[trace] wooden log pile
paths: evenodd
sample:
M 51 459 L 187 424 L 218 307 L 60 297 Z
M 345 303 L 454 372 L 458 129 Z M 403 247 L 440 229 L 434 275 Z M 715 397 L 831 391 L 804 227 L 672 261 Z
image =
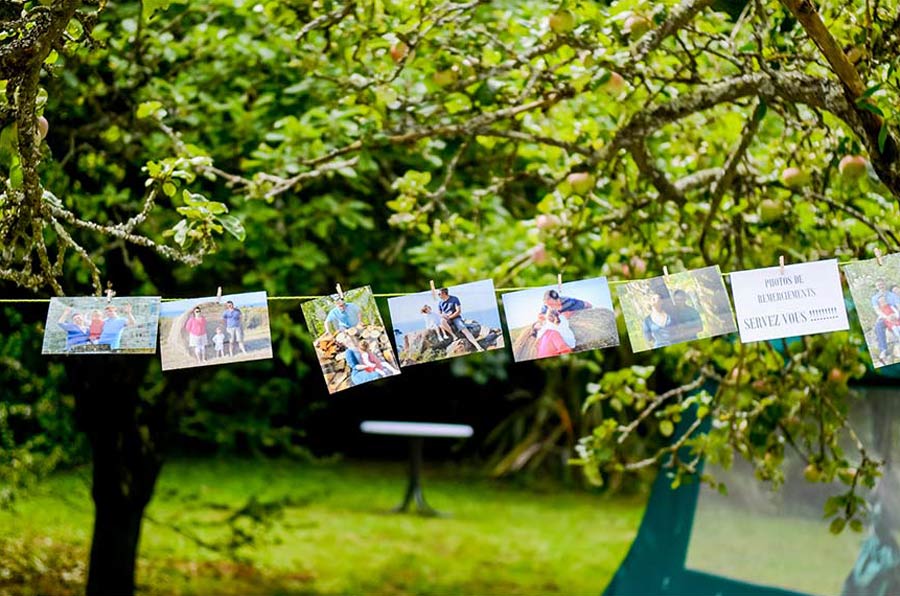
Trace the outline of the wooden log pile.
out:
M 376 325 L 370 325 L 351 328 L 334 335 L 327 332 L 318 337 L 313 343 L 326 380 L 327 385 L 332 392 L 341 390 L 350 387 L 352 383 L 349 368 L 344 356 L 346 341 L 351 337 L 368 342 L 372 351 L 379 352 L 384 360 L 393 366 L 397 366 L 387 332 L 384 328 Z

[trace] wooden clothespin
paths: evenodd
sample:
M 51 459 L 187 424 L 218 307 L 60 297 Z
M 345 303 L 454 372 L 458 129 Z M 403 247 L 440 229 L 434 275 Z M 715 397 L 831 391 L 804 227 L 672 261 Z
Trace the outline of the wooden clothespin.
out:
M 112 288 L 112 284 L 111 282 L 107 282 L 107 288 L 105 292 L 105 293 L 107 297 L 107 303 L 109 304 L 114 296 L 116 295 L 116 293 Z
M 437 298 L 437 294 L 435 284 L 433 280 L 430 280 L 430 288 L 432 296 L 432 297 L 435 301 Z
M 339 298 L 339 299 L 343 300 L 344 298 L 344 294 L 341 287 L 340 283 L 336 283 L 336 291 Z
M 664 265 L 663 268 L 663 273 L 664 279 L 666 283 L 669 283 L 670 279 L 669 278 L 669 274 L 668 267 Z
M 785 260 L 783 255 L 779 255 L 779 265 L 780 275 L 783 276 L 785 275 Z
M 558 293 L 562 294 L 562 274 L 558 272 L 557 281 L 557 289 Z
M 882 255 L 883 257 L 882 252 L 879 248 L 875 248 L 874 251 L 875 256 L 878 267 L 883 265 Z
M 221 287 L 217 287 L 216 299 L 216 303 L 219 304 L 222 296 L 222 289 Z

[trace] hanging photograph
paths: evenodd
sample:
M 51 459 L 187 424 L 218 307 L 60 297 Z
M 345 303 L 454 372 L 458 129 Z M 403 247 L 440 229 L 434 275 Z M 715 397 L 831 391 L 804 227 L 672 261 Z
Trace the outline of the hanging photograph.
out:
M 620 345 L 608 282 L 605 276 L 591 279 L 567 282 L 560 287 L 555 285 L 502 294 L 506 323 L 509 330 L 514 360 L 519 362 Z
M 342 292 L 342 297 L 336 294 L 305 302 L 301 306 L 312 336 L 315 349 L 329 393 L 333 393 L 379 379 L 400 374 L 394 352 L 370 287 L 366 286 Z
M 893 364 L 900 362 L 900 252 L 881 257 L 881 263 L 874 259 L 853 263 L 849 263 L 844 266 L 844 273 L 847 280 L 869 351 L 875 368 Z
M 728 296 L 718 265 L 709 267 L 626 283 L 617 288 L 619 298 L 633 352 L 639 352 L 679 343 L 731 333 L 737 330 Z
M 250 292 L 223 296 L 217 300 L 216 296 L 166 302 L 162 303 L 160 319 L 160 346 L 162 369 L 169 370 L 272 358 L 272 345 L 266 292 Z
M 731 273 L 730 278 L 741 341 L 746 343 L 849 329 L 837 261 L 833 259 L 816 262 L 786 265 L 783 269 L 778 266 Z
M 440 360 L 474 353 L 504 348 L 504 341 L 496 297 L 492 279 L 441 288 L 433 292 L 427 291 L 388 299 L 394 337 L 398 348 L 400 365 L 407 366 Z
M 42 354 L 155 354 L 160 308 L 160 297 L 125 297 L 108 299 L 104 297 L 57 297 L 50 300 L 42 348 Z

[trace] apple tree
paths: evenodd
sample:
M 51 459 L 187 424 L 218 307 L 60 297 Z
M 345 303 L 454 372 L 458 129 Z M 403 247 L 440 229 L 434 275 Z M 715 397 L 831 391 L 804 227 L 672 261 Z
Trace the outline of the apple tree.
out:
M 119 293 L 170 289 L 209 263 L 273 292 L 322 287 L 333 270 L 351 276 L 377 264 L 384 282 L 406 282 L 414 274 L 460 282 L 492 276 L 498 285 L 550 283 L 558 272 L 571 279 L 602 273 L 619 280 L 718 263 L 725 271 L 771 265 L 783 254 L 793 261 L 866 256 L 875 246 L 896 250 L 900 181 L 897 130 L 899 14 L 897 2 L 849 2 L 694 0 L 587 2 L 439 1 L 202 3 L 55 0 L 4 3 L 0 18 L 0 277 L 6 286 L 47 294 L 101 290 L 112 279 Z M 529 404 L 529 430 L 508 446 L 522 463 L 560 445 L 577 451 L 593 479 L 616 477 L 668 462 L 676 481 L 705 458 L 726 463 L 736 454 L 752 462 L 760 479 L 779 483 L 785 449 L 797 450 L 821 479 L 842 478 L 848 487 L 835 519 L 854 520 L 862 511 L 857 489 L 875 482 L 880 464 L 858 440 L 852 454 L 841 449 L 852 394 L 846 382 L 865 371 L 858 333 L 808 337 L 783 349 L 722 338 L 635 356 L 625 348 L 546 364 L 547 384 Z M 88 591 L 132 592 L 141 518 L 162 464 L 161 446 L 172 428 L 173 400 L 191 380 L 173 375 L 165 392 L 146 385 L 147 365 L 98 359 L 70 370 L 79 416 L 93 449 L 96 519 Z M 284 332 L 282 361 L 290 361 L 302 337 Z M 676 436 L 676 424 L 690 407 L 698 420 Z M 111 390 L 122 398 L 110 410 L 96 396 Z M 682 445 L 693 449 L 688 462 L 670 457 Z M 487 359 L 468 366 L 490 370 L 498 361 Z

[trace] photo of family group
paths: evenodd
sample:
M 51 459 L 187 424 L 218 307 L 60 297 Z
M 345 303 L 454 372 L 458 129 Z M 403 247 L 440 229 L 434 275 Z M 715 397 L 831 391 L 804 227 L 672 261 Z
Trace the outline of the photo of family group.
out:
M 484 280 L 387 299 L 401 367 L 446 359 L 473 353 L 504 348 L 504 341 L 493 280 Z
M 157 327 L 160 309 L 160 297 L 128 297 L 107 299 L 102 297 L 51 297 L 42 348 L 42 354 L 152 354 L 156 352 Z
M 844 265 L 844 271 L 871 356 L 875 368 L 900 362 L 900 252 L 881 257 L 881 264 L 875 259 Z
M 503 294 L 502 299 L 515 362 L 519 362 L 550 357 L 619 345 L 619 338 L 608 284 L 605 276 L 556 285 Z
M 618 287 L 619 298 L 633 352 L 639 352 L 679 343 L 731 333 L 737 330 L 730 302 L 718 265 L 700 269 L 626 283 Z
M 302 303 L 301 308 L 313 339 L 313 343 L 330 394 L 383 378 L 400 374 L 394 352 L 370 287 L 366 286 Z
M 162 370 L 169 370 L 272 358 L 272 348 L 266 292 L 251 292 L 224 296 L 180 300 L 163 303 L 160 316 L 160 343 Z

